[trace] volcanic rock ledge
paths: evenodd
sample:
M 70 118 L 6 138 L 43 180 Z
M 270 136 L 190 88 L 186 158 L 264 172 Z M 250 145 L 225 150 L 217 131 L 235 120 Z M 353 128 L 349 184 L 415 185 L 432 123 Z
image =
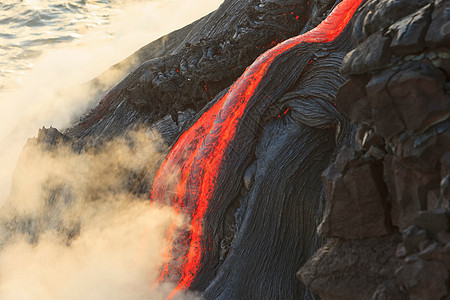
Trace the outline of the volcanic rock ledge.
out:
M 450 99 L 449 95 L 450 55 L 449 51 L 450 23 L 448 15 L 450 1 L 379 1 L 371 0 L 363 6 L 355 20 L 353 35 L 356 48 L 344 60 L 342 71 L 351 78 L 340 90 L 337 97 L 338 108 L 360 127 L 356 136 L 357 149 L 343 148 L 332 165 L 323 174 L 327 195 L 326 210 L 318 231 L 321 236 L 332 238 L 298 272 L 298 278 L 324 299 L 450 299 L 449 282 L 450 258 L 450 151 Z

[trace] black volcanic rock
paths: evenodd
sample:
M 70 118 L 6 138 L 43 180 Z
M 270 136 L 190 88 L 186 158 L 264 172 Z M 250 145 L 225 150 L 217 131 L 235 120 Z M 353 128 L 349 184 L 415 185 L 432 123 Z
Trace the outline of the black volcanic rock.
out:
M 419 260 L 414 263 L 403 266 L 396 271 L 396 276 L 400 281 L 404 283 L 409 292 L 409 299 L 420 299 L 429 300 L 440 299 L 448 293 L 447 287 L 448 271 L 443 262 Z
M 426 231 L 417 227 L 413 225 L 404 230 L 403 235 L 404 236 L 402 236 L 407 253 L 411 254 L 417 251 L 420 243 L 427 239 L 427 235 Z
M 381 31 L 381 32 L 385 31 L 394 23 L 404 17 L 416 12 L 430 2 L 429 0 L 416 0 L 414 1 L 406 0 L 388 1 L 380 0 L 369 0 L 360 8 L 357 16 L 355 17 L 352 38 L 355 44 L 359 44 L 373 34 Z
M 388 37 L 384 36 L 380 33 L 375 33 L 369 37 L 354 50 L 347 55 L 342 65 L 342 72 L 345 74 L 360 74 L 365 73 L 370 70 L 374 70 L 385 66 L 390 60 L 391 54 L 389 46 L 392 40 Z
M 47 129 L 47 128 L 43 127 L 42 129 L 39 129 L 38 134 L 36 141 L 38 143 L 48 150 L 54 149 L 57 146 L 61 144 L 66 144 L 70 143 L 71 139 L 65 135 L 61 133 L 55 128 L 51 127 Z
M 415 225 L 428 231 L 434 234 L 436 234 L 442 231 L 445 232 L 450 231 L 450 211 L 444 208 L 437 209 L 428 211 L 422 211 L 416 216 L 414 221 Z
M 352 120 L 356 122 L 361 122 L 371 120 L 372 113 L 370 108 L 367 104 L 367 100 L 365 87 L 370 78 L 363 76 L 353 76 L 340 88 L 336 97 L 336 101 L 338 109 Z
M 439 70 L 427 63 L 422 63 L 416 66 L 401 71 L 392 76 L 388 82 L 388 87 L 389 95 L 392 99 L 393 109 L 397 110 L 407 129 L 411 132 L 421 132 L 430 126 L 446 119 L 450 116 L 450 97 L 445 93 L 444 89 L 445 75 Z
M 394 34 L 390 47 L 395 54 L 409 54 L 423 50 L 425 46 L 424 38 L 430 22 L 432 5 L 430 3 L 416 12 L 398 21 L 389 27 L 389 31 Z
M 391 230 L 388 226 L 388 215 L 385 209 L 386 205 L 385 200 L 386 196 L 386 192 L 382 182 L 382 174 L 375 164 L 368 162 L 364 162 L 361 158 L 357 158 L 348 148 L 343 148 L 339 154 L 335 164 L 333 164 L 325 171 L 323 175 L 325 186 L 328 192 L 326 205 L 323 220 L 318 229 L 319 234 L 326 237 L 338 237 L 344 239 L 360 239 L 368 237 L 381 236 L 388 234 Z
M 396 146 L 393 152 L 394 152 L 397 157 L 401 158 L 402 163 L 409 168 L 412 169 L 430 172 L 434 172 L 440 168 L 440 166 L 445 169 L 445 160 L 441 159 L 445 156 L 444 154 L 450 146 L 450 134 L 448 130 L 450 127 L 450 122 L 446 121 L 432 127 L 420 134 L 413 134 L 405 133 L 394 139 Z M 441 177 L 446 176 L 445 170 L 442 170 Z
M 411 223 L 418 212 L 427 208 L 427 191 L 430 189 L 435 188 L 439 181 L 439 174 L 436 172 L 423 172 L 416 170 L 411 170 L 400 163 L 398 159 L 391 155 L 388 155 L 385 160 L 384 166 L 385 174 L 384 179 L 389 189 L 392 209 L 391 208 L 392 223 L 400 228 L 405 228 Z
M 354 19 L 353 38 L 356 49 L 347 55 L 342 70 L 350 75 L 349 81 L 342 86 L 337 96 L 337 107 L 360 127 L 355 142 L 359 153 L 354 149 L 342 149 L 334 162 L 323 175 L 327 194 L 326 210 L 319 232 L 335 237 L 328 248 L 322 248 L 299 271 L 299 279 L 325 299 L 446 299 L 450 298 L 449 281 L 450 262 L 449 247 L 449 210 L 450 184 L 448 151 L 450 127 L 448 24 L 449 1 L 399 1 L 373 0 L 365 2 Z M 368 250 L 363 250 L 366 235 L 347 235 L 358 231 L 358 225 L 352 220 L 367 221 L 371 224 L 388 222 L 387 228 L 393 228 L 385 237 L 376 237 L 378 232 L 371 232 L 379 244 Z M 384 270 L 376 270 L 374 275 L 372 266 L 362 266 L 360 261 L 367 261 L 370 252 L 384 250 L 386 238 L 395 236 L 395 230 L 402 232 L 402 237 L 396 241 L 395 254 L 391 252 L 382 263 Z M 366 203 L 365 207 L 378 206 L 373 212 L 379 211 L 379 194 L 387 187 L 385 211 L 390 217 L 374 213 L 368 216 L 368 211 L 355 209 L 355 203 Z M 372 165 L 374 161 L 382 163 L 383 176 L 379 185 L 369 185 L 371 172 L 362 172 L 362 166 Z M 334 247 L 351 242 L 361 244 L 354 249 L 355 257 L 352 264 L 346 261 L 347 249 Z M 371 196 L 361 193 L 353 200 L 350 191 L 358 191 L 364 183 Z M 348 163 L 353 160 L 363 160 L 370 153 L 371 159 L 364 164 Z M 346 181 L 342 178 L 348 174 L 357 174 Z M 379 284 L 376 288 L 360 277 Z M 388 279 L 385 272 L 396 273 Z M 383 39 L 390 42 L 388 46 L 382 43 Z M 377 56 L 379 61 L 370 61 Z M 373 49 L 368 41 L 373 41 Z M 363 289 L 368 294 L 361 294 Z
M 450 42 L 450 23 L 448 14 L 448 10 L 450 7 L 450 1 L 440 0 L 438 1 L 434 1 L 435 5 L 435 9 L 433 10 L 432 19 L 431 23 L 426 34 L 425 40 L 427 45 L 434 48 L 441 46 L 448 46 Z
M 314 255 L 300 270 L 297 275 L 302 281 L 325 300 L 330 299 L 354 300 L 361 299 L 370 299 L 372 295 L 379 285 L 394 279 L 394 272 L 401 264 L 395 260 L 395 245 L 399 239 L 398 235 L 384 237 L 356 240 L 343 240 L 333 239 L 320 249 Z
M 168 115 L 176 122 L 178 113 L 191 109 L 198 112 L 221 91 L 234 82 L 250 63 L 261 54 L 278 43 L 289 38 L 314 25 L 313 19 L 327 11 L 331 1 L 321 1 L 308 8 L 307 1 L 296 0 L 290 5 L 270 1 L 263 4 L 250 0 L 236 2 L 228 0 L 221 5 L 218 10 L 190 25 L 144 47 L 116 68 L 124 69 L 128 63 L 134 66 L 131 73 L 107 93 L 97 105 L 74 125 L 66 130 L 65 135 L 82 140 L 110 138 L 132 129 L 138 124 L 147 126 Z M 101 81 L 105 74 L 92 82 Z
M 370 81 L 367 83 L 366 88 L 368 103 L 372 113 L 369 123 L 375 127 L 377 132 L 387 139 L 404 131 L 405 129 L 405 125 L 398 112 L 391 96 L 389 92 L 387 84 L 395 73 L 392 69 L 387 69 L 372 77 Z
M 450 174 L 450 150 L 442 155 L 440 159 L 441 169 L 441 177 L 445 177 L 446 175 Z

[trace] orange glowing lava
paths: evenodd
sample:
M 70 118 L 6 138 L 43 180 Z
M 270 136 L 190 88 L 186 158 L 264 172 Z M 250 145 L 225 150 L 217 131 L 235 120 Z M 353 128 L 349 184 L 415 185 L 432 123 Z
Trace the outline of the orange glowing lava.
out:
M 191 217 L 191 225 L 186 245 L 189 252 L 182 258 L 181 277 L 176 287 L 168 298 L 170 298 L 178 292 L 189 288 L 198 271 L 202 254 L 201 244 L 202 228 L 202 220 L 214 191 L 215 183 L 221 162 L 229 144 L 235 135 L 237 125 L 246 110 L 248 102 L 253 95 L 261 80 L 266 74 L 275 58 L 280 54 L 302 43 L 327 43 L 332 41 L 340 35 L 363 0 L 343 0 L 320 25 L 310 31 L 279 44 L 260 56 L 256 60 L 231 87 L 226 94 L 201 116 L 195 124 L 180 137 L 158 171 L 154 183 L 151 197 L 153 201 L 162 201 L 170 204 L 180 213 L 184 213 Z M 170 252 L 165 254 L 165 260 L 159 280 L 163 281 L 169 271 L 168 264 L 173 257 Z M 170 230 L 168 242 L 172 242 L 172 234 L 176 228 L 175 223 Z

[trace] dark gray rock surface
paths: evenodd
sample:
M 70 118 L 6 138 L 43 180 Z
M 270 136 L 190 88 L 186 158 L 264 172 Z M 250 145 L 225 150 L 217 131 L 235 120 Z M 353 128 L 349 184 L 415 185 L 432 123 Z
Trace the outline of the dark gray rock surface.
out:
M 356 49 L 349 53 L 344 61 L 342 69 L 349 77 L 349 81 L 342 86 L 337 95 L 337 107 L 360 127 L 356 136 L 357 149 L 341 149 L 336 160 L 323 175 L 327 194 L 327 207 L 319 233 L 337 238 L 320 250 L 300 270 L 297 276 L 324 299 L 449 299 L 449 216 L 449 145 L 450 120 L 448 28 L 450 1 L 398 1 L 372 0 L 365 3 L 359 10 L 353 30 L 353 39 Z M 394 241 L 396 249 L 390 252 L 381 263 L 382 269 L 374 270 L 375 262 L 365 267 L 360 263 L 371 259 L 370 254 L 374 255 L 386 247 L 386 239 L 398 237 L 399 232 L 401 237 Z M 353 263 L 348 262 L 345 248 L 337 250 L 335 245 L 344 245 L 353 242 L 356 248 Z M 381 164 L 382 175 L 377 177 L 382 183 L 377 185 L 371 184 L 374 172 L 368 172 L 375 162 Z M 374 248 L 364 250 L 363 244 L 371 240 Z M 348 174 L 360 174 L 346 182 L 342 178 Z M 378 222 L 377 230 L 368 230 L 369 226 Z M 378 195 L 385 195 L 386 202 L 382 204 Z M 365 203 L 364 207 L 373 209 L 360 209 L 359 203 Z M 369 154 L 372 160 L 363 161 Z M 368 193 L 357 193 L 361 189 Z M 359 226 L 357 222 L 368 222 Z M 355 160 L 361 163 L 347 163 Z M 365 227 L 364 234 L 359 233 Z M 378 237 L 384 231 L 384 237 Z
M 374 238 L 352 240 L 331 239 L 326 245 L 316 252 L 312 258 L 304 265 L 297 275 L 303 282 L 313 290 L 319 293 L 322 299 L 326 300 L 331 299 L 347 300 L 370 299 L 377 287 L 382 284 L 395 278 L 394 274 L 395 268 L 400 265 L 395 256 L 395 244 L 401 239 L 396 235 Z
M 386 189 L 382 180 L 382 174 L 379 162 L 377 163 L 371 162 L 370 158 L 366 162 L 361 156 L 356 159 L 353 153 L 343 159 L 342 154 L 346 155 L 350 149 L 342 149 L 334 165 L 333 163 L 323 174 L 325 187 L 327 190 L 327 200 L 323 220 L 318 229 L 319 234 L 326 237 L 336 237 L 344 239 L 359 239 L 370 237 L 387 235 L 390 231 L 389 224 L 389 216 L 386 215 L 384 207 L 387 206 L 386 199 Z

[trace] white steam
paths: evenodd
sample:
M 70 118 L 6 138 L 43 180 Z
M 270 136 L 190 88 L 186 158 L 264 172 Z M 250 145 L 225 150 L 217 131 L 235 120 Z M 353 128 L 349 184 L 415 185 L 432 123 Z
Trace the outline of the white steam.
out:
M 64 48 L 46 52 L 35 65 L 31 73 L 21 79 L 21 88 L 18 92 L 0 95 L 0 206 L 8 194 L 11 182 L 11 175 L 16 163 L 19 154 L 28 137 L 35 135 L 37 128 L 52 125 L 60 129 L 65 127 L 76 117 L 87 109 L 92 99 L 92 91 L 81 90 L 74 88 L 100 74 L 109 67 L 125 58 L 142 46 L 161 36 L 192 22 L 218 7 L 222 1 L 216 0 L 186 0 L 180 1 L 167 0 L 163 1 L 141 1 L 129 3 L 113 21 L 107 31 L 113 33 L 113 38 L 106 40 L 98 36 L 106 33 L 93 32 L 88 34 L 76 43 L 69 44 Z M 119 78 L 102 78 L 115 83 L 123 74 L 113 74 Z M 57 91 L 66 91 L 61 94 Z
M 181 226 L 186 221 L 170 207 L 148 202 L 148 192 L 135 193 L 139 184 L 148 180 L 155 172 L 160 162 L 165 156 L 166 150 L 157 133 L 146 130 L 138 130 L 104 144 L 101 149 L 78 152 L 70 142 L 60 141 L 53 145 L 43 142 L 45 136 L 42 132 L 38 138 L 29 140 L 21 155 L 15 172 L 11 194 L 0 211 L 0 300 L 66 300 L 71 299 L 100 300 L 123 299 L 136 300 L 147 299 L 151 300 L 164 299 L 174 287 L 170 284 L 155 285 L 159 268 L 163 262 L 163 254 L 169 246 L 165 238 L 170 225 L 174 222 Z M 195 295 L 185 293 L 174 299 L 200 299 Z
M 8 243 L 0 253 L 0 299 L 9 300 L 80 300 L 119 300 L 164 299 L 171 287 L 165 286 L 153 287 L 161 260 L 159 256 L 163 247 L 163 237 L 172 213 L 168 208 L 160 208 L 137 203 L 127 206 L 110 207 L 84 212 L 93 215 L 89 223 L 85 224 L 79 237 L 68 246 L 52 235 L 43 236 L 37 245 L 31 245 L 25 237 L 17 238 L 14 242 Z
M 84 38 L 80 44 L 46 53 L 35 66 L 32 72 L 22 80 L 22 88 L 13 94 L 2 94 L 0 100 L 0 252 L 0 300 L 59 300 L 74 299 L 97 300 L 109 299 L 151 300 L 164 299 L 173 288 L 170 284 L 154 287 L 164 251 L 168 246 L 164 237 L 170 224 L 175 221 L 180 225 L 185 221 L 170 208 L 144 202 L 146 195 L 130 194 L 130 185 L 151 179 L 167 151 L 156 133 L 143 130 L 131 133 L 125 138 L 119 138 L 94 151 L 74 152 L 73 145 L 62 142 L 47 149 L 35 139 L 30 139 L 22 152 L 27 138 L 35 134 L 38 128 L 51 125 L 62 129 L 90 105 L 91 92 L 71 88 L 96 76 L 137 49 L 158 37 L 195 20 L 216 8 L 222 1 L 186 0 L 138 2 L 127 6 L 110 28 L 115 37 L 109 41 L 99 42 L 94 33 Z M 184 294 L 175 299 L 198 299 L 198 295 Z M 11 188 L 11 179 L 14 168 L 14 183 Z

